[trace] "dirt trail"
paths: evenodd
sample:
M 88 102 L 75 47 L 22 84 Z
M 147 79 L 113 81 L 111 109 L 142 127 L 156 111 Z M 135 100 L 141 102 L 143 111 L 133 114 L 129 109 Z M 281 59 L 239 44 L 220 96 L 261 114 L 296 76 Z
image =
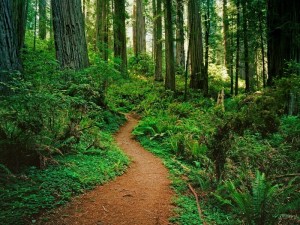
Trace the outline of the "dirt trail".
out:
M 133 161 L 130 167 L 126 173 L 115 180 L 97 188 L 78 197 L 65 206 L 58 209 L 50 216 L 50 220 L 46 223 L 38 223 L 41 224 L 57 224 L 61 225 L 66 224 L 93 225 L 165 225 L 169 224 L 168 219 L 172 214 L 172 208 L 171 199 L 174 194 L 170 188 L 170 182 L 168 179 L 168 172 L 159 159 L 142 148 L 139 143 L 132 139 L 131 132 L 138 122 L 134 117 L 129 115 L 128 121 L 115 136 L 118 145 Z

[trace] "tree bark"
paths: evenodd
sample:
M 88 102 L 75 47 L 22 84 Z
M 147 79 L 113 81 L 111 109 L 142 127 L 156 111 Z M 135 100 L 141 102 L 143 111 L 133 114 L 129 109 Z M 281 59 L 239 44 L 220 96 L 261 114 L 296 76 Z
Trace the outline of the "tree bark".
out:
M 146 52 L 146 37 L 145 22 L 144 9 L 144 5 L 143 0 L 136 0 L 136 23 L 135 27 L 136 31 L 136 44 L 135 51 L 136 49 L 135 56 L 137 57 L 141 54 Z
M 157 1 L 156 4 L 156 8 L 154 17 L 155 37 L 154 36 L 155 51 L 154 56 L 155 54 L 155 78 L 153 78 L 157 81 L 163 81 L 162 70 L 162 14 L 162 8 L 161 10 L 162 5 L 162 1 L 160 0 L 154 0 L 152 1 Z
M 243 0 L 242 10 L 243 12 L 243 28 L 244 54 L 245 75 L 245 91 L 246 93 L 250 92 L 250 82 L 249 63 L 249 53 L 248 34 L 248 30 L 247 5 L 247 0 Z
M 14 28 L 16 33 L 17 43 L 17 50 L 19 55 L 19 51 L 23 48 L 24 44 L 25 36 L 25 32 L 27 16 L 27 1 L 23 0 L 13 0 L 13 18 Z
M 99 51 L 103 60 L 108 61 L 108 16 L 109 4 L 108 0 L 97 0 L 96 5 L 96 44 Z
M 172 0 L 165 0 L 165 29 L 166 57 L 165 56 L 166 64 L 166 73 L 165 84 L 165 88 L 170 90 L 175 91 L 175 65 L 174 52 L 173 37 L 172 16 Z
M 46 39 L 47 28 L 46 27 L 47 18 L 46 13 L 46 0 L 39 0 L 39 35 L 40 39 L 44 40 L 45 39 Z
M 205 61 L 204 68 L 205 66 L 204 75 L 208 81 L 208 69 L 209 51 L 209 47 L 210 29 L 211 24 L 210 19 L 211 21 L 210 14 L 210 0 L 207 0 L 207 11 L 205 15 Z
M 115 0 L 114 3 L 114 54 L 115 58 L 119 58 L 120 60 L 120 64 L 117 69 L 121 72 L 124 77 L 128 77 L 127 70 L 127 60 L 126 39 L 126 28 L 125 21 L 126 17 L 125 6 L 125 0 Z
M 176 12 L 177 10 L 176 19 L 176 63 L 177 67 L 181 67 L 184 68 L 185 60 L 184 40 L 184 19 L 183 15 L 184 11 L 184 7 L 183 0 L 177 0 L 176 3 L 177 3 L 177 7 Z
M 227 72 L 227 73 L 230 77 L 232 82 L 233 73 L 232 75 L 231 73 L 231 51 L 230 41 L 229 24 L 229 20 L 227 10 L 227 0 L 223 0 L 223 36 L 224 46 L 225 58 L 224 62 Z M 233 85 L 231 82 L 231 93 L 233 93 Z
M 11 0 L 0 0 L 0 57 L 0 94 L 8 94 L 8 88 L 1 83 L 8 83 L 10 78 L 10 73 L 21 69 L 20 59 L 19 58 L 18 53 L 16 33 L 14 28 L 13 15 L 13 6 Z
M 236 65 L 235 88 L 235 95 L 238 95 L 239 89 L 238 91 L 239 85 L 239 71 L 240 49 L 240 0 L 237 0 L 237 25 L 236 23 L 237 28 L 236 49 Z
M 292 60 L 297 63 L 300 63 L 300 46 L 299 42 L 300 28 L 300 1 L 290 0 L 283 1 L 277 0 L 268 0 L 268 7 L 267 13 L 268 39 L 268 76 L 267 85 L 271 85 L 274 83 L 274 79 L 283 77 L 285 68 L 288 68 L 286 63 Z M 300 72 L 298 70 L 298 75 Z
M 190 87 L 194 89 L 201 89 L 205 95 L 207 92 L 207 81 L 204 74 L 203 53 L 202 29 L 201 22 L 200 6 L 198 1 L 196 0 L 189 0 L 188 6 L 189 8 L 189 18 L 190 44 L 190 50 L 191 70 L 191 74 Z
M 82 69 L 88 66 L 89 64 L 87 48 L 84 25 L 84 20 L 81 5 L 81 0 L 66 0 L 62 1 L 52 0 L 51 2 L 52 6 L 53 20 L 54 35 L 56 51 L 56 56 L 62 68 Z

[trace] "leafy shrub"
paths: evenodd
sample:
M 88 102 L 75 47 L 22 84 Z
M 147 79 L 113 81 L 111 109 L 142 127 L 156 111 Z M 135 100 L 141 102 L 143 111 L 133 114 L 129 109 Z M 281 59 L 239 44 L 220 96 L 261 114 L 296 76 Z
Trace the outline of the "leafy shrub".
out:
M 134 74 L 147 76 L 148 77 L 153 76 L 154 72 L 154 63 L 152 57 L 147 54 L 148 53 L 143 53 L 145 54 L 141 54 L 137 57 L 133 56 L 134 57 L 129 58 L 128 69 Z

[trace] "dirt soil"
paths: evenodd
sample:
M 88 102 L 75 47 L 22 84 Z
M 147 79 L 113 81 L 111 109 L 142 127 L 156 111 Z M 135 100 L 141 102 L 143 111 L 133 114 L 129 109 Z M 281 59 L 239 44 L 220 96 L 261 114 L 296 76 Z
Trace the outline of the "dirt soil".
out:
M 170 187 L 170 181 L 168 178 L 168 171 L 163 165 L 160 159 L 154 156 L 143 148 L 139 143 L 132 139 L 131 131 L 137 125 L 138 121 L 133 115 L 127 115 L 128 121 L 119 131 L 115 136 L 115 139 L 120 148 L 131 158 L 132 162 L 130 167 L 126 173 L 115 180 L 75 198 L 71 202 L 48 215 L 49 219 L 47 223 L 39 221 L 38 224 L 57 224 L 62 225 L 66 224 L 93 225 L 164 225 L 171 224 L 168 220 L 172 215 L 172 198 L 174 194 Z

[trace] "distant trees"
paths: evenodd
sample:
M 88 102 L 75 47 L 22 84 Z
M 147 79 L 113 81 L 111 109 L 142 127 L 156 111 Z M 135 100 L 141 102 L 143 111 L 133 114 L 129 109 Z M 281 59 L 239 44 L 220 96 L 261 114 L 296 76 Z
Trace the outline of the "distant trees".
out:
M 114 14 L 113 19 L 114 39 L 114 56 L 119 60 L 121 60 L 117 63 L 119 63 L 118 70 L 124 75 L 122 76 L 127 76 L 127 59 L 126 38 L 126 26 L 125 21 L 126 17 L 125 4 L 125 0 L 114 0 Z
M 108 61 L 108 42 L 109 36 L 108 38 L 109 20 L 109 0 L 96 0 L 96 43 L 97 47 L 100 52 L 102 58 L 106 61 Z
M 54 35 L 57 59 L 58 59 L 62 68 L 67 68 L 80 69 L 88 66 L 89 62 L 87 50 L 87 45 L 85 35 L 84 22 L 82 10 L 81 5 L 81 0 L 70 0 L 60 1 L 52 0 L 51 3 L 52 6 L 53 22 Z
M 145 53 L 146 51 L 146 30 L 145 26 L 144 5 L 144 0 L 135 0 L 136 4 L 135 22 L 134 26 L 136 38 L 135 44 L 136 46 L 134 47 L 135 51 L 135 55 L 136 57 L 142 53 Z
M 47 26 L 46 27 L 47 21 L 46 7 L 47 3 L 46 5 L 46 0 L 39 0 L 39 35 L 40 39 L 44 40 L 46 38 Z
M 165 88 L 168 89 L 175 91 L 175 76 L 174 47 L 173 33 L 172 20 L 172 0 L 165 0 L 165 42 L 166 54 L 165 58 L 166 62 L 166 71 L 165 84 Z
M 268 0 L 268 13 L 267 17 L 268 33 L 268 74 L 269 74 L 267 84 L 272 85 L 275 78 L 279 78 L 283 76 L 285 67 L 287 69 L 287 62 L 292 61 L 300 63 L 300 6 L 300 2 L 292 0 L 281 1 L 277 0 Z
M 153 0 L 155 4 L 153 4 L 154 6 L 154 10 L 153 8 L 154 16 L 153 14 L 154 20 L 154 31 L 155 29 L 154 36 L 154 42 L 155 48 L 154 46 L 155 70 L 155 78 L 153 78 L 157 81 L 161 81 L 163 80 L 162 71 L 162 14 L 162 0 Z

